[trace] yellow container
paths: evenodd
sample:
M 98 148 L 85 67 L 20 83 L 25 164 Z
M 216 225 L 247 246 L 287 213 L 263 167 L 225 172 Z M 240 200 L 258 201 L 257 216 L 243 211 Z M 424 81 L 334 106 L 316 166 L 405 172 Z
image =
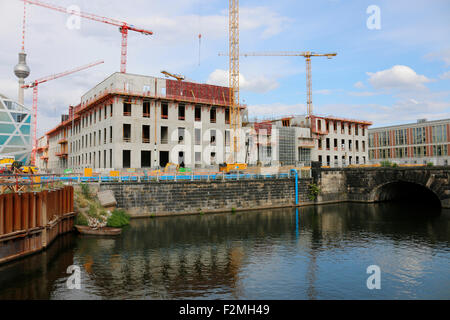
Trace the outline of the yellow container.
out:
M 92 175 L 92 168 L 84 168 L 84 176 L 87 177 L 91 177 Z
M 110 171 L 110 176 L 113 177 L 118 177 L 120 175 L 120 171 Z

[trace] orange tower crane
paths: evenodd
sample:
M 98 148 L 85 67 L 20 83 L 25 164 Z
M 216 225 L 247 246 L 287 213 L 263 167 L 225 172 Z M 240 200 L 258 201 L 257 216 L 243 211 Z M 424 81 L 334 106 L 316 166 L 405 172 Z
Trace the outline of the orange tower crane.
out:
M 145 35 L 152 35 L 154 32 L 140 28 L 138 28 L 125 22 L 101 16 L 94 14 L 83 12 L 75 10 L 69 10 L 66 8 L 52 4 L 36 0 L 20 0 L 30 4 L 32 4 L 46 8 L 72 15 L 76 15 L 84 18 L 108 24 L 119 27 L 119 30 L 122 35 L 121 52 L 121 63 L 120 72 L 126 73 L 127 55 L 127 45 L 128 31 L 133 31 L 138 32 Z
M 38 92 L 38 86 L 43 83 L 52 80 L 66 76 L 85 69 L 104 63 L 104 61 L 99 61 L 92 63 L 67 71 L 61 73 L 55 74 L 45 77 L 40 78 L 22 86 L 22 88 L 28 89 L 29 88 L 33 88 L 33 133 L 32 148 L 31 161 L 32 165 L 36 165 L 36 159 L 37 137 L 37 114 Z

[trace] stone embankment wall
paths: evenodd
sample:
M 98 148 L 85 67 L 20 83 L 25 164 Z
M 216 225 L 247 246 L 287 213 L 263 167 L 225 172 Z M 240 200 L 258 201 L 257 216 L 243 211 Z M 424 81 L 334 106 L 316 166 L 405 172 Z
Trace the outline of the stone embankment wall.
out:
M 295 178 L 280 178 L 278 179 L 264 179 L 224 181 L 220 181 L 146 182 L 102 183 L 99 187 L 99 191 L 110 190 L 114 192 L 118 207 L 126 209 L 133 216 L 143 216 L 217 212 L 229 211 L 234 209 L 241 210 L 295 206 Z M 299 202 L 308 202 L 308 185 L 312 179 L 299 179 Z

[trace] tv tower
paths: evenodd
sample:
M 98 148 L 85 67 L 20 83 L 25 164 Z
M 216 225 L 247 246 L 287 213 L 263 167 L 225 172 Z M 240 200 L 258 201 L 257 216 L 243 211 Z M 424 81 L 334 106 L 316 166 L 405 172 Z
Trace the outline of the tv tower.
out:
M 30 75 L 30 69 L 26 63 L 26 54 L 24 50 L 25 33 L 26 21 L 26 1 L 24 1 L 24 14 L 23 19 L 22 42 L 22 49 L 19 55 L 19 60 L 18 64 L 14 67 L 14 71 L 15 75 L 19 78 L 18 97 L 18 102 L 23 105 L 24 103 L 24 88 L 22 87 L 25 83 L 25 79 Z

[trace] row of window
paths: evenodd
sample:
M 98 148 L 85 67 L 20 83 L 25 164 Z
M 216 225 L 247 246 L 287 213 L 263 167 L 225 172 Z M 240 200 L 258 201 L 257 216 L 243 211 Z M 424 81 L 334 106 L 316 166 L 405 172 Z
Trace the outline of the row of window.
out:
M 357 156 L 353 158 L 352 156 L 342 156 L 340 165 L 344 166 L 352 164 L 366 164 L 366 157 L 364 156 L 361 157 Z M 329 166 L 333 165 L 334 166 L 338 166 L 339 164 L 339 158 L 336 154 L 333 158 L 333 162 L 331 162 L 332 160 L 331 156 L 327 155 L 326 157 L 322 157 L 320 154 L 318 157 L 318 161 L 323 165 Z
M 352 135 L 352 132 L 354 132 L 354 135 L 359 135 L 359 131 L 363 137 L 364 136 L 366 130 L 364 126 L 363 125 L 360 129 L 360 125 L 348 123 L 348 124 L 344 123 L 344 122 L 328 120 L 317 119 L 317 127 L 318 131 L 322 131 L 322 123 L 324 120 L 325 124 L 325 131 L 330 132 L 330 130 L 333 130 L 335 134 L 336 133 L 338 132 L 338 128 L 340 128 L 340 130 L 341 134 L 345 134 L 345 129 L 347 129 L 348 135 Z
M 180 102 L 177 107 L 178 111 L 178 120 L 184 121 L 186 117 L 186 105 Z M 150 101 L 144 101 L 142 107 L 142 116 L 146 118 L 151 118 L 150 109 Z M 169 107 L 168 102 L 161 102 L 161 119 L 168 119 L 168 113 Z M 132 106 L 130 102 L 123 102 L 123 116 L 132 116 Z M 209 111 L 209 119 L 210 123 L 216 123 L 217 117 L 217 107 L 211 107 Z M 194 121 L 202 121 L 202 107 L 198 105 L 194 109 Z M 230 123 L 230 111 L 227 107 L 225 110 L 225 123 L 228 124 Z
M 429 149 L 425 146 L 415 146 L 411 148 L 406 147 L 396 148 L 388 148 L 376 150 L 369 150 L 369 158 L 372 159 L 402 158 L 409 157 L 420 157 L 443 156 L 447 156 L 450 145 L 443 144 L 439 145 L 433 145 L 431 149 Z M 376 151 L 378 151 L 378 156 L 376 152 Z
M 76 153 L 86 148 L 94 147 L 113 142 L 113 128 L 114 127 L 110 126 L 108 131 L 106 127 L 102 130 L 95 131 L 84 135 L 79 139 L 75 141 L 70 143 L 69 152 Z M 103 135 L 102 133 L 103 130 Z
M 353 151 L 353 140 L 349 139 L 346 144 L 345 139 L 341 139 L 340 141 L 340 145 L 337 144 L 339 143 L 337 138 L 336 138 L 334 139 L 333 140 L 333 145 L 332 149 L 336 151 L 341 150 L 341 151 L 345 151 L 346 149 L 346 145 L 348 146 L 348 151 Z M 331 141 L 330 137 L 325 139 L 319 139 L 318 142 L 318 149 L 320 150 L 324 149 L 326 150 L 330 150 L 331 148 Z M 354 140 L 354 143 L 355 151 L 360 151 L 360 145 L 359 140 Z M 361 141 L 361 151 L 365 153 L 366 147 L 365 141 Z
M 88 167 L 97 168 L 113 168 L 112 162 L 113 164 L 113 156 L 112 149 L 109 149 L 109 159 L 107 159 L 107 151 L 106 149 L 102 151 L 95 151 L 81 154 L 81 155 L 69 157 L 69 163 L 72 168 Z
M 431 126 L 431 134 L 429 130 L 430 127 L 416 127 L 412 128 L 412 144 L 420 144 L 431 143 L 436 143 L 447 142 L 449 137 L 447 137 L 447 124 Z M 369 146 L 371 147 L 375 146 L 375 142 L 377 142 L 377 146 L 383 147 L 388 146 L 394 145 L 395 146 L 400 145 L 404 145 L 408 144 L 407 134 L 408 130 L 406 129 L 398 129 L 394 130 L 393 141 L 389 130 L 380 132 L 378 132 L 378 140 L 379 141 L 375 141 L 375 133 L 369 133 Z
M 132 142 L 150 143 L 150 125 L 142 125 L 142 135 L 140 141 L 132 141 L 131 130 L 131 124 L 123 124 L 123 142 L 131 143 Z M 169 128 L 166 126 L 160 126 L 160 144 L 169 144 Z M 179 144 L 184 144 L 185 140 L 185 127 L 177 127 L 177 138 Z M 201 145 L 202 143 L 201 128 L 194 128 L 194 145 Z M 217 137 L 217 133 L 215 129 L 209 129 L 209 139 L 210 145 L 216 145 Z M 225 146 L 230 146 L 230 131 L 226 130 L 224 140 Z
M 101 121 L 103 117 L 103 119 L 108 119 L 108 113 L 111 118 L 113 115 L 113 104 L 110 104 L 103 107 L 101 107 L 95 110 L 91 113 L 90 114 L 82 115 L 80 121 L 74 128 L 75 134 L 76 134 L 80 133 L 83 128 L 90 126 L 96 123 Z

